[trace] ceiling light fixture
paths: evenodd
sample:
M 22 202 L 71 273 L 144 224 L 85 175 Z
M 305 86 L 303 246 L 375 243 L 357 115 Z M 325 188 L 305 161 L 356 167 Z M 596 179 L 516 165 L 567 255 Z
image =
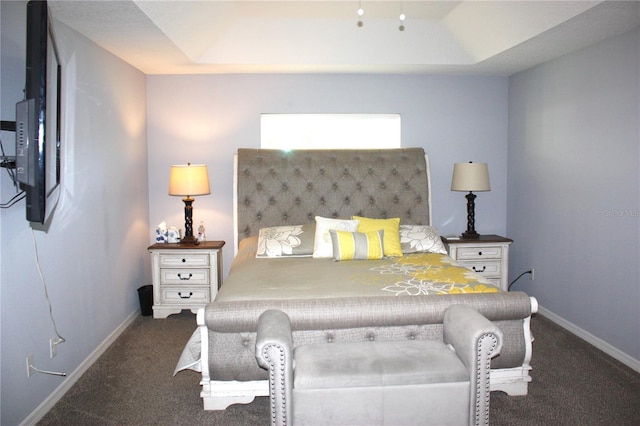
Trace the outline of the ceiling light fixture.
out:
M 364 14 L 364 10 L 362 6 L 362 0 L 359 0 L 358 8 L 357 11 L 358 19 L 357 23 L 357 27 L 363 27 L 364 24 L 363 19 Z M 400 24 L 398 28 L 401 32 L 405 30 L 405 25 L 404 25 L 406 17 L 406 15 L 404 12 L 404 1 L 402 4 L 401 12 L 399 16 Z
M 404 12 L 404 0 L 401 4 L 401 12 L 399 16 L 400 21 L 399 30 L 401 32 L 405 30 L 404 22 L 406 18 L 406 16 Z

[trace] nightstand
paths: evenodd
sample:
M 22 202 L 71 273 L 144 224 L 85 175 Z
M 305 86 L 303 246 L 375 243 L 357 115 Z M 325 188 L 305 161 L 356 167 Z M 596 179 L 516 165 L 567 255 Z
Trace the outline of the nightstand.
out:
M 157 243 L 148 248 L 152 258 L 153 290 L 154 295 L 153 312 L 153 318 L 165 318 L 169 315 L 179 313 L 184 309 L 189 309 L 194 313 L 200 308 L 213 301 L 222 282 L 222 248 L 226 242 L 222 241 L 206 241 L 197 245 L 177 243 Z
M 496 235 L 482 235 L 478 238 L 474 239 L 466 239 L 458 237 L 442 237 L 443 241 L 448 251 L 450 256 L 464 266 L 478 273 L 490 281 L 504 291 L 508 291 L 508 273 L 509 247 L 513 240 Z

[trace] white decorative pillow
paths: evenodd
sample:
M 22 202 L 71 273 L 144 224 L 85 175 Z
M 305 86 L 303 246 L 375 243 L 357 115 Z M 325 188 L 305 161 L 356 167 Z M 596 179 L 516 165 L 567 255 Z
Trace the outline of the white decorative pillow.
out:
M 407 254 L 410 253 L 425 252 L 447 254 L 446 248 L 444 246 L 436 228 L 430 226 L 420 225 L 400 225 L 399 228 L 400 240 L 403 253 Z
M 339 219 L 334 219 L 317 216 L 315 217 L 316 223 L 313 256 L 315 258 L 329 258 L 333 257 L 333 249 L 331 237 L 329 231 L 331 229 L 350 232 L 356 232 L 358 227 L 359 221 L 355 220 Z
M 314 242 L 315 234 L 314 230 L 315 226 L 314 224 L 282 226 L 264 228 L 260 229 L 258 237 L 258 246 L 256 254 L 256 258 L 269 257 L 310 257 L 313 253 Z

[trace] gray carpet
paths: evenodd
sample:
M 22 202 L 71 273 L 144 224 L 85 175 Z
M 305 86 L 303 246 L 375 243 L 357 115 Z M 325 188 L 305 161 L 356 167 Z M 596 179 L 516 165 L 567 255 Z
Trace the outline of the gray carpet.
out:
M 258 398 L 252 404 L 232 406 L 221 412 L 204 411 L 200 397 L 199 374 L 188 370 L 172 376 L 175 365 L 184 345 L 195 328 L 195 316 L 187 311 L 163 320 L 154 320 L 150 317 L 139 317 L 83 376 L 41 421 L 40 425 L 269 425 L 268 402 L 267 398 Z M 529 395 L 524 397 L 512 397 L 494 391 L 491 401 L 491 425 L 640 425 L 640 375 L 622 364 L 541 316 L 536 316 L 531 323 L 534 336 L 533 381 L 529 387 Z

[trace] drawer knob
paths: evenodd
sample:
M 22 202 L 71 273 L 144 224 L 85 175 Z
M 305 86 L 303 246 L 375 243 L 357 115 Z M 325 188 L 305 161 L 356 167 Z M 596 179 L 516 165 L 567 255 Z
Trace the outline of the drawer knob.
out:
M 188 275 L 183 277 L 181 273 L 178 273 L 177 275 L 180 280 L 191 280 L 189 279 L 193 276 L 192 275 L 190 272 Z
M 186 259 L 184 258 L 181 259 L 182 263 L 186 263 Z
M 179 297 L 182 299 L 188 299 L 194 294 L 191 292 L 190 291 L 188 295 L 184 295 L 183 297 L 182 292 L 178 292 Z
M 478 252 L 478 255 L 481 256 L 482 256 L 482 251 Z
M 482 269 L 478 268 L 477 269 L 474 265 L 472 268 L 475 272 L 485 272 L 486 270 L 486 266 L 483 266 Z

